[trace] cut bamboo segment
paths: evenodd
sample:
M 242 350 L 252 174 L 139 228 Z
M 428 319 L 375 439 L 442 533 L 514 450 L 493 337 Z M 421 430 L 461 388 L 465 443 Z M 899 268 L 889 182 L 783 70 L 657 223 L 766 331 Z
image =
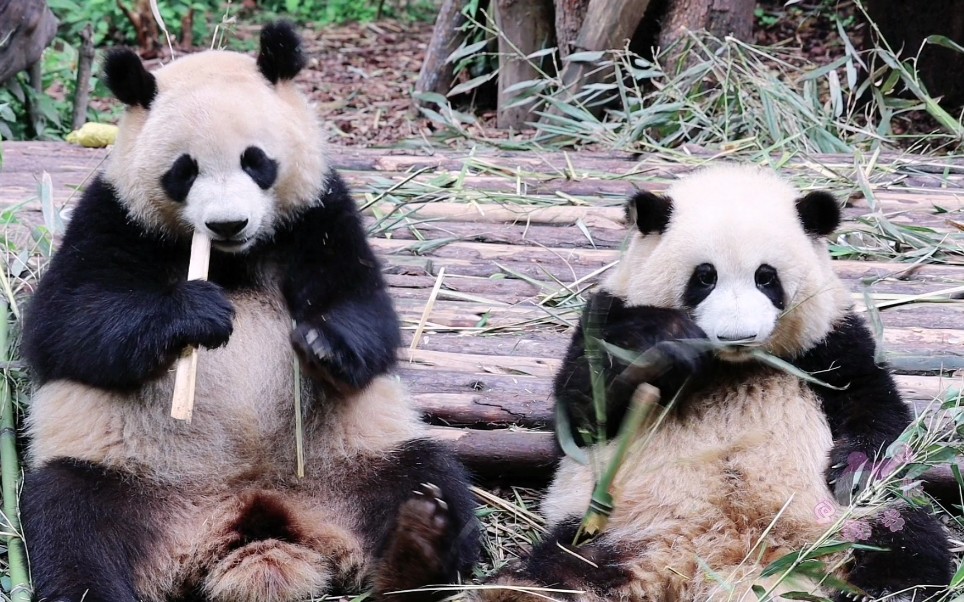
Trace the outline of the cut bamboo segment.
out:
M 171 416 L 176 419 L 190 422 L 192 418 L 194 402 L 198 356 L 198 349 L 192 346 L 185 349 L 177 360 Z M 188 271 L 188 280 L 206 280 L 209 268 L 211 242 L 209 236 L 195 230 L 192 240 L 190 260 Z

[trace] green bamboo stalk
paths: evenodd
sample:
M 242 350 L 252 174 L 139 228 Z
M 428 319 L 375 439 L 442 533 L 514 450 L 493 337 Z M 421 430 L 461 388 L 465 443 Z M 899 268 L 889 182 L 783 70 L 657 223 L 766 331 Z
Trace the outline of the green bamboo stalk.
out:
M 660 394 L 657 388 L 647 383 L 642 383 L 633 395 L 628 413 L 621 424 L 614 453 L 605 471 L 598 479 L 590 501 L 589 507 L 576 534 L 574 545 L 579 545 L 595 538 L 605 527 L 614 508 L 611 490 L 613 482 L 626 454 L 645 420 L 652 410 L 658 406 Z
M 13 403 L 6 371 L 4 371 L 0 385 L 0 479 L 2 486 L 3 510 L 9 532 L 6 536 L 9 572 L 11 581 L 11 602 L 30 602 L 32 597 L 27 560 L 20 526 L 18 502 L 18 495 L 21 472 L 16 449 L 16 432 Z M 5 302 L 0 302 L 0 360 L 6 362 L 9 358 L 8 340 L 9 308 Z

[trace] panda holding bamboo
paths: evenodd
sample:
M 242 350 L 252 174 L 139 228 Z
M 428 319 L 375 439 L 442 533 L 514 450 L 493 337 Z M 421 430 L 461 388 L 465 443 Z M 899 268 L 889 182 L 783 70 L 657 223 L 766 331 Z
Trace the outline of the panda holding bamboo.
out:
M 372 586 L 378 599 L 393 591 L 456 582 L 476 561 L 478 533 L 465 471 L 451 454 L 430 441 L 404 390 L 390 373 L 400 338 L 398 321 L 356 207 L 344 183 L 327 164 L 319 123 L 291 81 L 306 63 L 299 39 L 288 23 L 265 25 L 257 59 L 233 52 L 210 51 L 184 57 L 150 74 L 131 51 L 113 51 L 106 60 L 106 84 L 127 107 L 106 172 L 91 183 L 75 210 L 60 249 L 40 283 L 26 314 L 23 347 L 38 386 L 27 423 L 30 467 L 21 496 L 23 521 L 38 599 L 50 602 L 289 602 Z M 200 347 L 193 418 L 189 423 L 170 418 L 174 361 L 189 346 Z M 195 230 L 212 238 L 209 281 L 186 280 L 190 242 Z M 296 477 L 295 358 L 299 361 L 305 475 Z M 435 601 L 445 593 L 422 591 L 390 599 Z
M 600 536 L 582 546 L 573 545 L 597 476 L 614 452 L 615 442 L 590 444 L 587 465 L 564 458 L 542 505 L 551 532 L 529 557 L 504 570 L 494 583 L 516 588 L 492 589 L 477 596 L 490 602 L 533 601 L 553 598 L 586 602 L 757 601 L 754 583 L 773 600 L 794 591 L 845 599 L 923 600 L 951 578 L 950 547 L 940 524 L 927 511 L 902 503 L 859 517 L 867 529 L 856 542 L 878 549 L 854 549 L 852 558 L 822 557 L 843 564 L 834 574 L 857 588 L 846 592 L 805 580 L 780 580 L 781 574 L 762 576 L 762 569 L 774 561 L 817 542 L 849 504 L 853 483 L 848 460 L 858 456 L 879 464 L 911 418 L 888 372 L 874 362 L 874 339 L 851 308 L 850 295 L 833 272 L 823 237 L 836 229 L 841 215 L 834 199 L 825 192 L 799 193 L 770 170 L 726 164 L 706 169 L 674 183 L 665 195 L 640 191 L 628 201 L 627 214 L 633 232 L 620 262 L 588 304 L 585 323 L 578 327 L 555 383 L 556 404 L 562 404 L 577 442 L 584 441 L 579 426 L 604 429 L 596 423 L 584 334 L 588 328 L 608 344 L 638 354 L 657 347 L 668 367 L 647 379 L 658 388 L 663 405 L 679 394 L 660 424 L 642 429 L 631 445 L 611 488 L 615 509 Z M 611 347 L 600 359 L 606 395 L 606 435 L 613 438 L 640 384 Z M 776 369 L 750 357 L 751 345 L 795 365 L 831 387 L 806 382 L 799 373 Z M 718 354 L 680 342 L 687 339 L 740 344 Z M 584 593 L 526 594 L 521 586 L 556 588 Z

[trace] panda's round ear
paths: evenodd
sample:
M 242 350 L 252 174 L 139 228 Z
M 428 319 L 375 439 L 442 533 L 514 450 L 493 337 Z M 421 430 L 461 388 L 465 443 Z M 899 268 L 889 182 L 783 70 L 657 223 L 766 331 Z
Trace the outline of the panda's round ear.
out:
M 841 213 L 837 200 L 829 193 L 824 191 L 813 191 L 796 200 L 796 209 L 801 222 L 806 233 L 813 236 L 825 236 L 830 234 L 840 225 Z
M 667 228 L 673 209 L 672 199 L 668 196 L 656 194 L 648 191 L 638 191 L 628 201 L 626 207 L 626 218 L 627 222 L 636 226 L 643 235 L 654 233 L 663 233 Z
M 286 21 L 280 21 L 263 26 L 260 36 L 260 50 L 257 60 L 258 69 L 274 85 L 280 80 L 289 80 L 295 77 L 307 64 L 307 60 L 303 51 L 301 40 L 291 23 Z
M 117 99 L 129 106 L 141 106 L 147 110 L 158 92 L 155 77 L 146 70 L 142 62 L 135 52 L 126 48 L 120 48 L 109 51 L 104 64 L 105 83 Z

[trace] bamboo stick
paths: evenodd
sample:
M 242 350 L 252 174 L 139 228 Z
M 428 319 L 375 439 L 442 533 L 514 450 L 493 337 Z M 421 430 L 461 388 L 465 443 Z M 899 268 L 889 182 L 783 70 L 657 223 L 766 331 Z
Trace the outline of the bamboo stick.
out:
M 196 347 L 190 346 L 183 351 L 177 361 L 171 415 L 175 419 L 191 422 L 193 412 L 198 356 L 198 351 Z M 210 240 L 208 236 L 196 230 L 193 235 L 188 273 L 188 280 L 206 280 L 209 268 L 210 252 Z
M 0 475 L 2 482 L 3 514 L 5 518 L 6 526 L 0 530 L 4 532 L 7 548 L 9 577 L 11 581 L 10 598 L 11 602 L 30 602 L 32 594 L 28 573 L 27 559 L 20 525 L 18 503 L 18 493 L 21 473 L 16 448 L 16 433 L 13 403 L 9 383 L 4 372 L 0 386 L 0 454 L 2 469 Z M 6 303 L 0 301 L 0 359 L 8 360 L 8 331 L 9 309 Z

